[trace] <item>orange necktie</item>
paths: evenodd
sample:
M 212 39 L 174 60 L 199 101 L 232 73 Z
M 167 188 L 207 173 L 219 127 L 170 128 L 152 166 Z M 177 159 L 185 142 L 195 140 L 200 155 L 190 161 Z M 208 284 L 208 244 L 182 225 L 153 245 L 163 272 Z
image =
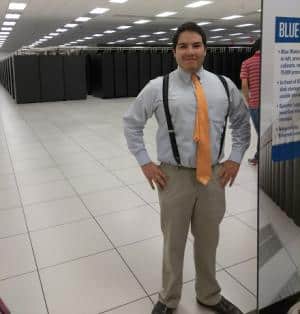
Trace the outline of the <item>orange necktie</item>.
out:
M 197 144 L 196 167 L 196 174 L 197 180 L 203 184 L 203 185 L 207 185 L 211 177 L 212 172 L 211 167 L 211 154 L 210 135 L 210 131 L 208 113 L 208 108 L 206 99 L 204 91 L 200 82 L 196 74 L 192 74 L 192 81 L 194 85 L 194 89 L 197 103 L 197 108 L 195 120 L 195 124 L 193 138 Z

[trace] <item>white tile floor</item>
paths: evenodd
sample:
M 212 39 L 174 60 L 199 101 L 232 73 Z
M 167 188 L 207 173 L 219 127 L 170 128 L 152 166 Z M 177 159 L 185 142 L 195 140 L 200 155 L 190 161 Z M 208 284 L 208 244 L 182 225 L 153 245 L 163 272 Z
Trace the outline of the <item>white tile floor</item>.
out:
M 0 87 L 0 216 L 0 294 L 14 314 L 96 314 L 100 313 L 121 314 L 145 314 L 150 313 L 161 284 L 162 237 L 160 232 L 158 199 L 156 193 L 152 191 L 143 177 L 135 161 L 129 153 L 123 135 L 121 118 L 132 99 L 119 99 L 103 100 L 91 97 L 86 101 L 54 102 L 16 105 L 7 93 Z M 227 212 L 221 227 L 221 237 L 218 252 L 218 278 L 223 289 L 223 294 L 237 304 L 246 312 L 255 308 L 256 298 L 256 169 L 244 163 L 233 188 L 227 190 Z M 194 281 L 194 268 L 192 254 L 192 239 L 188 240 L 184 270 L 184 281 L 182 301 L 176 313 L 181 314 L 204 314 L 209 312 L 196 304 L 193 287 Z M 155 161 L 155 150 L 154 139 L 156 123 L 150 120 L 145 131 L 150 154 Z M 255 147 L 256 135 L 244 159 L 252 157 Z

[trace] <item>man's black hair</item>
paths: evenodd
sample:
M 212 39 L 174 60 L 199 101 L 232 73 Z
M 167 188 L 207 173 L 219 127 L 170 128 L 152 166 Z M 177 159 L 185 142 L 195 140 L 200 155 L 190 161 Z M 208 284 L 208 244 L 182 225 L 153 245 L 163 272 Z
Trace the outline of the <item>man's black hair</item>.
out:
M 179 26 L 174 35 L 172 40 L 173 44 L 173 49 L 177 49 L 176 48 L 180 34 L 185 31 L 194 32 L 198 33 L 202 38 L 202 41 L 205 47 L 206 47 L 206 35 L 204 31 L 200 26 L 193 22 L 187 22 Z

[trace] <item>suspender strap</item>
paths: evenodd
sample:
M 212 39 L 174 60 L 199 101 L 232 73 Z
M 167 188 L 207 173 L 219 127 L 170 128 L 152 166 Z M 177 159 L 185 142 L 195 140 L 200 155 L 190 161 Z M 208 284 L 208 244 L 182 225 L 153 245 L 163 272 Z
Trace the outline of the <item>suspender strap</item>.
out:
M 169 80 L 169 76 L 168 74 L 163 77 L 163 101 L 164 107 L 167 123 L 170 140 L 173 153 L 175 159 L 178 165 L 181 165 L 181 162 L 177 144 L 176 139 L 175 132 L 171 118 L 168 101 Z
M 228 101 L 228 110 L 226 115 L 224 124 L 223 129 L 223 130 L 220 143 L 220 148 L 218 156 L 218 159 L 220 159 L 223 149 L 225 139 L 227 124 L 227 122 L 229 114 L 230 101 L 230 97 L 228 85 L 225 79 L 222 75 L 217 75 L 220 80 L 222 83 L 225 89 L 227 95 Z

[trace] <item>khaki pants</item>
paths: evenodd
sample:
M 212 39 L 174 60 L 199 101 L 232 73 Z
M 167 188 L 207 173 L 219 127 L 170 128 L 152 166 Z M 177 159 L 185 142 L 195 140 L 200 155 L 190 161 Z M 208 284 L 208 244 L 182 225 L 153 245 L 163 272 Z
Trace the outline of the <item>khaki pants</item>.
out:
M 191 231 L 194 237 L 194 255 L 196 274 L 196 279 L 195 286 L 197 298 L 203 303 L 209 305 L 214 305 L 220 301 L 220 288 L 216 279 L 216 253 L 219 237 L 219 225 L 225 213 L 225 190 L 220 186 L 218 176 L 219 165 L 213 167 L 213 176 L 208 185 L 204 186 L 196 181 L 195 169 L 192 169 L 162 164 L 161 169 L 168 177 L 167 185 L 164 190 L 159 190 L 159 199 L 161 210 L 161 227 L 163 234 L 164 241 L 163 254 L 163 286 L 159 296 L 161 302 L 172 308 L 176 308 L 180 300 L 182 287 L 182 278 L 184 254 L 189 227 L 191 225 Z

